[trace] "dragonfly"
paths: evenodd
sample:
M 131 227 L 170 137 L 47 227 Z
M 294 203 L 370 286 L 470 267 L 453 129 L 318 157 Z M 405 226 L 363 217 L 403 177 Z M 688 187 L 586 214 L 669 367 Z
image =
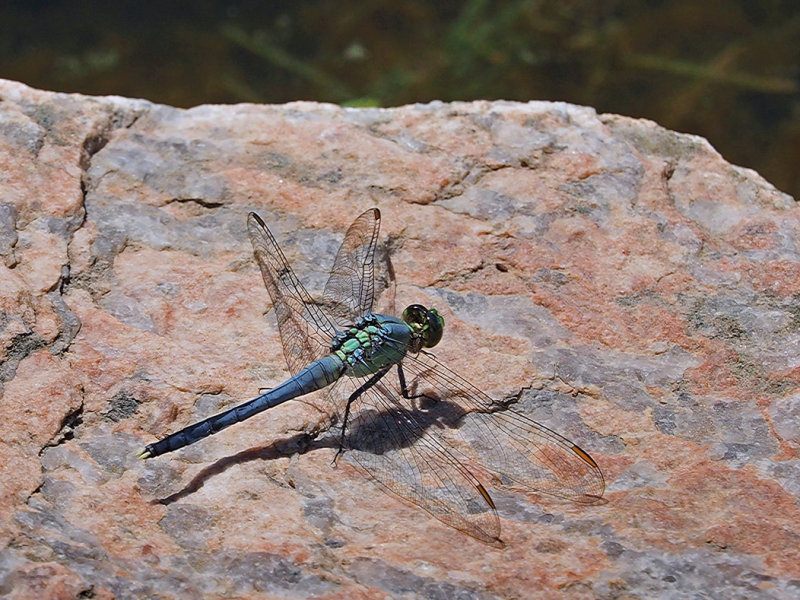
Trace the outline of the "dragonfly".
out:
M 143 448 L 140 458 L 153 458 L 197 442 L 228 427 L 285 402 L 324 389 L 324 402 L 336 440 L 336 456 L 345 455 L 388 491 L 419 506 L 441 522 L 488 544 L 502 545 L 497 507 L 488 490 L 492 484 L 588 503 L 602 502 L 605 481 L 596 461 L 579 446 L 513 408 L 513 398 L 497 402 L 445 365 L 431 351 L 443 338 L 444 320 L 437 310 L 412 303 L 399 317 L 371 312 L 376 299 L 376 253 L 381 215 L 376 207 L 361 214 L 348 229 L 338 251 L 320 301 L 315 300 L 298 279 L 265 222 L 255 213 L 248 214 L 247 228 L 261 274 L 273 304 L 290 378 L 252 399 L 185 428 Z

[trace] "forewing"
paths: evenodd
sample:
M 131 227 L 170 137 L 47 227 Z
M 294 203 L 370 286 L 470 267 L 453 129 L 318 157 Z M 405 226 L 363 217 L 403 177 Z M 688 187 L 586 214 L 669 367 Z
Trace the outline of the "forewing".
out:
M 495 401 L 429 354 L 420 353 L 405 358 L 402 364 L 407 377 L 407 385 L 412 395 L 426 394 L 437 401 L 420 398 L 421 405 L 426 406 L 430 416 L 441 424 L 440 434 L 460 457 L 462 452 L 466 460 L 474 454 L 482 464 L 502 481 L 512 481 L 528 489 L 579 502 L 594 502 L 600 499 L 604 491 L 604 479 L 595 461 L 581 448 L 567 439 L 523 414 Z
M 366 391 L 353 403 L 344 440 L 347 458 L 353 459 L 379 483 L 393 493 L 415 504 L 446 524 L 490 544 L 500 544 L 500 525 L 493 502 L 484 487 L 472 472 L 438 441 L 436 434 L 407 400 L 396 394 L 390 381 L 397 373 L 392 369 L 381 381 Z
M 313 299 L 295 275 L 273 236 L 261 218 L 256 213 L 249 213 L 247 223 L 248 231 L 254 250 L 254 255 L 261 271 L 265 285 L 274 305 L 285 357 L 290 372 L 294 375 L 311 362 L 327 353 L 331 339 L 336 333 L 334 325 L 315 303 Z
M 380 211 L 375 207 L 361 214 L 352 224 L 347 231 L 338 252 L 323 294 L 326 311 L 335 319 L 340 328 L 353 324 L 363 315 L 372 311 L 375 294 L 374 278 L 375 266 L 375 253 L 380 225 Z

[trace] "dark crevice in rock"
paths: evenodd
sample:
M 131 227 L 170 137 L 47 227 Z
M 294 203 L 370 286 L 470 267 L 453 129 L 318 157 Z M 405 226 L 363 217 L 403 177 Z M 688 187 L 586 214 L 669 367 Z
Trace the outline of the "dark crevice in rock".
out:
M 471 165 L 467 166 L 460 176 L 453 181 L 442 186 L 434 195 L 434 203 L 444 201 L 464 194 L 468 188 L 477 185 L 487 174 L 511 168 L 535 168 L 535 166 L 530 165 L 525 161 L 521 161 L 519 165 L 496 164 L 488 165 Z
M 85 290 L 95 302 L 99 302 L 110 290 L 113 284 L 109 280 L 109 275 L 108 271 L 111 261 L 105 258 L 96 258 L 91 264 L 88 269 L 70 276 L 68 287 Z
M 435 192 L 433 202 L 435 203 L 449 199 L 463 194 L 468 185 L 474 185 L 483 175 L 488 170 L 481 168 L 477 168 L 473 165 L 465 167 L 461 174 L 455 180 L 444 185 Z
M 667 185 L 672 178 L 676 170 L 676 166 L 671 160 L 664 165 L 662 172 L 662 175 Z
M 57 292 L 54 291 L 47 294 L 54 311 L 58 316 L 61 322 L 59 328 L 59 332 L 55 339 L 50 345 L 49 350 L 54 356 L 63 354 L 69 347 L 81 328 L 81 323 L 78 317 L 68 306 L 61 296 L 61 291 Z M 64 270 L 66 270 L 68 280 L 68 268 L 65 266 L 62 271 L 62 280 L 64 277 Z
M 525 386 L 512 393 L 507 395 L 501 400 L 492 399 L 497 404 L 502 408 L 501 410 L 507 409 L 513 405 L 519 404 L 523 396 L 524 395 L 534 388 L 531 386 Z
M 117 129 L 130 129 L 146 111 L 146 109 L 116 110 L 111 112 L 103 122 L 98 123 L 93 133 L 87 135 L 83 142 L 79 162 L 81 170 L 80 186 L 81 192 L 80 220 L 75 219 L 68 232 L 68 258 L 70 253 L 69 249 L 74 233 L 84 225 L 87 219 L 87 198 L 96 182 L 91 182 L 88 175 L 94 156 L 108 144 Z M 51 291 L 63 296 L 73 284 L 95 292 L 91 283 L 97 276 L 97 272 L 104 270 L 107 265 L 92 263 L 89 273 L 84 273 L 73 276 L 70 263 L 62 266 L 62 274 L 57 284 Z M 62 353 L 68 348 L 81 326 L 77 316 L 62 302 L 58 304 L 54 301 L 54 308 L 61 318 L 65 326 L 54 343 L 53 354 Z
M 48 447 L 55 447 L 67 441 L 74 439 L 77 428 L 83 424 L 84 401 L 78 407 L 65 415 L 62 420 L 59 430 L 54 437 L 42 450 L 40 454 Z
M 79 592 L 76 598 L 81 599 L 88 599 L 95 598 L 96 594 L 93 585 L 92 585 L 83 590 Z
M 12 340 L 6 352 L 6 356 L 4 360 L 0 362 L 0 382 L 6 382 L 12 380 L 20 362 L 37 350 L 43 348 L 45 344 L 44 340 L 32 331 L 15 336 Z
M 106 146 L 110 138 L 110 131 L 106 125 L 97 132 L 86 137 L 83 143 L 80 158 L 80 166 L 83 171 L 87 171 L 91 163 L 92 157 Z
M 219 208 L 225 204 L 221 202 L 207 200 L 200 198 L 175 198 L 167 202 L 167 204 L 176 203 L 195 203 L 201 207 L 210 209 Z
M 86 136 L 82 144 L 79 165 L 82 171 L 81 178 L 81 186 L 83 197 L 82 207 L 85 214 L 85 200 L 90 187 L 87 176 L 94 156 L 108 144 L 117 129 L 130 129 L 139 119 L 145 111 L 137 109 L 127 110 L 121 110 L 117 109 L 110 113 L 104 121 L 97 123 L 93 132 Z
M 43 479 L 40 484 L 27 495 L 26 501 L 40 493 L 45 483 Z
M 56 292 L 60 295 L 63 295 L 65 289 L 68 285 L 70 281 L 71 274 L 69 264 L 62 266 L 61 272 L 60 276 L 58 280 L 48 292 Z
M 143 115 L 144 110 L 140 112 L 134 112 L 131 116 L 131 120 L 121 126 L 125 129 L 131 129 Z
M 491 270 L 498 271 L 502 273 L 509 273 L 510 267 L 501 260 L 497 259 L 491 259 L 489 260 L 482 260 L 479 264 L 451 273 L 446 274 L 434 280 L 431 285 L 438 286 L 447 287 L 457 283 L 463 285 L 467 283 L 477 275 L 487 270 Z M 519 278 L 516 274 L 512 273 L 513 277 Z

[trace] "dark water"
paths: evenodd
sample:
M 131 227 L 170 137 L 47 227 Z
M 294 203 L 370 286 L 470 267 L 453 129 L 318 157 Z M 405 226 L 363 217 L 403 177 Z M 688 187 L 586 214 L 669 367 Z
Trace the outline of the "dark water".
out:
M 266 0 L 167 2 L 105 1 L 75 2 L 7 2 L 0 5 L 0 76 L 46 89 L 139 97 L 178 106 L 246 101 L 276 103 L 299 99 L 390 106 L 419 101 L 467 99 L 560 100 L 593 106 L 600 111 L 650 118 L 669 128 L 705 136 L 729 161 L 756 169 L 782 190 L 800 197 L 800 0 L 767 0 L 647 1 L 643 0 L 435 1 L 361 0 L 281 2 Z

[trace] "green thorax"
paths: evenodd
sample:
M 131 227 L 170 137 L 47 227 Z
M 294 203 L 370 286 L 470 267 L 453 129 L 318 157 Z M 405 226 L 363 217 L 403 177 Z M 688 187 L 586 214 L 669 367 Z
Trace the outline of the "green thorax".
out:
M 379 314 L 369 314 L 364 316 L 352 327 L 338 334 L 332 341 L 331 352 L 342 361 L 347 375 L 359 377 L 371 375 L 400 362 L 408 352 L 417 353 L 423 347 L 431 347 L 441 339 L 443 324 L 443 320 L 434 309 L 428 310 L 418 305 L 412 305 L 403 312 L 403 319 Z

